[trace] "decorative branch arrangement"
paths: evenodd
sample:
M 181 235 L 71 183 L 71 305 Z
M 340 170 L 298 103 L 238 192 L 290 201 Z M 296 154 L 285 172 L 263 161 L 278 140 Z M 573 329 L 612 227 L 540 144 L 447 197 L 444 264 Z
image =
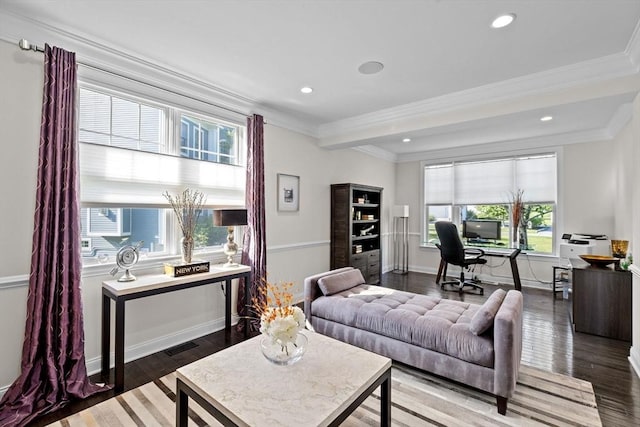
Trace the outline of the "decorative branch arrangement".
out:
M 202 212 L 202 208 L 206 199 L 204 194 L 197 190 L 191 190 L 187 188 L 180 194 L 173 196 L 166 191 L 162 194 L 169 201 L 178 220 L 178 222 L 183 234 L 182 245 L 182 255 L 184 263 L 190 263 L 194 242 L 195 227 Z
M 514 193 L 512 193 L 511 198 L 512 227 L 513 233 L 513 243 L 522 243 L 524 242 L 520 242 L 520 226 L 523 221 L 524 217 L 524 203 L 523 199 L 524 191 L 523 189 L 519 189 Z

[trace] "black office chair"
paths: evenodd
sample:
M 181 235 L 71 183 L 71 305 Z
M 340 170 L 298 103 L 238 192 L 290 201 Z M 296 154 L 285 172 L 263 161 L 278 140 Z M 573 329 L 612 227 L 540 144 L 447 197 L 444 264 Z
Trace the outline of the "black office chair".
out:
M 472 281 L 465 280 L 464 271 L 472 266 L 479 264 L 484 264 L 488 261 L 484 258 L 484 250 L 477 248 L 464 248 L 463 244 L 458 233 L 456 225 L 447 221 L 439 221 L 435 223 L 435 227 L 440 243 L 436 245 L 440 250 L 442 259 L 445 263 L 445 277 L 446 275 L 446 264 L 453 264 L 461 267 L 460 278 L 454 281 L 443 281 L 440 288 L 446 291 L 452 291 L 456 290 L 461 293 L 468 287 L 478 291 L 481 296 L 484 292 L 482 287 Z M 447 289 L 447 285 L 455 285 L 454 289 Z

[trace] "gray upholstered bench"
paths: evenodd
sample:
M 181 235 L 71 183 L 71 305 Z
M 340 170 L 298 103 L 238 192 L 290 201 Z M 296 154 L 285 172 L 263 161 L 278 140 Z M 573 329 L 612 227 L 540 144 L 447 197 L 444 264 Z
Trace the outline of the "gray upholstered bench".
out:
M 431 372 L 494 394 L 497 398 L 498 412 L 506 414 L 507 401 L 513 394 L 519 370 L 522 342 L 522 294 L 518 291 L 495 291 L 483 305 L 479 305 L 422 295 L 366 284 L 359 270 L 348 267 L 308 277 L 305 281 L 305 314 L 315 331 L 391 358 L 397 361 Z

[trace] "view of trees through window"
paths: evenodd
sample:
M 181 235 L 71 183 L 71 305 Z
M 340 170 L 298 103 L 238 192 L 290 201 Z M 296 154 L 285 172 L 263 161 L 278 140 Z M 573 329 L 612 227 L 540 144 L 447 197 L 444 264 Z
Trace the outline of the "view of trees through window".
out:
M 436 243 L 438 239 L 435 229 L 435 222 L 440 220 L 453 221 L 458 225 L 459 231 L 462 235 L 462 224 L 464 220 L 498 220 L 502 222 L 502 227 L 500 235 L 500 241 L 489 243 L 507 247 L 514 246 L 514 232 L 510 220 L 511 214 L 509 204 L 488 204 L 486 205 L 467 205 L 454 207 L 450 206 L 427 206 L 428 213 L 427 238 L 427 243 Z M 523 244 L 524 249 L 532 252 L 543 253 L 553 253 L 553 218 L 554 204 L 524 204 L 524 221 L 527 225 L 525 237 Z M 454 219 L 454 211 L 459 212 Z

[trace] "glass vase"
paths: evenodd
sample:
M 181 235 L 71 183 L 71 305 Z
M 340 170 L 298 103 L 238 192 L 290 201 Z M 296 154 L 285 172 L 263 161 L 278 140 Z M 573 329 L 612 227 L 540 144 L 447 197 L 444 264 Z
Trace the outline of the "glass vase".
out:
M 182 237 L 181 242 L 181 250 L 182 260 L 183 264 L 187 264 L 191 263 L 192 259 L 192 255 L 194 246 L 194 241 L 192 237 Z
M 295 340 L 291 342 L 283 342 L 273 339 L 267 335 L 263 337 L 260 343 L 262 352 L 265 358 L 276 365 L 291 365 L 299 361 L 304 355 L 308 341 L 307 337 L 303 333 L 298 333 Z

